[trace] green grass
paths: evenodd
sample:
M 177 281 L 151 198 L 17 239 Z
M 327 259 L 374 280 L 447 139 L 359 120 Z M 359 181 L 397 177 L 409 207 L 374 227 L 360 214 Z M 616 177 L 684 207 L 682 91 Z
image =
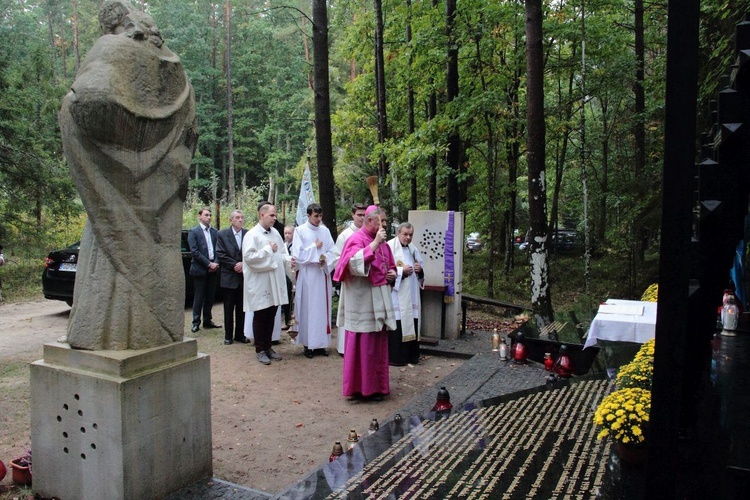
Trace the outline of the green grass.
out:
M 0 383 L 13 378 L 19 377 L 28 378 L 29 376 L 29 363 L 25 361 L 15 361 L 17 362 L 4 363 L 0 365 Z
M 28 499 L 30 500 L 34 498 L 31 487 L 21 487 L 13 485 L 2 485 L 0 488 L 0 500 L 24 500 Z M 8 468 L 8 477 L 12 474 L 10 466 L 6 464 Z

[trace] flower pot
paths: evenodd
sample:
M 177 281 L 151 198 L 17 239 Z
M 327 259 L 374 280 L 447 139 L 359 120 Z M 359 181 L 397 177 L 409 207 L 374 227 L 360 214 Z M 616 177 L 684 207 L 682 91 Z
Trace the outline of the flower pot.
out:
M 620 458 L 624 461 L 634 465 L 643 465 L 647 462 L 648 456 L 648 449 L 646 446 L 625 444 L 618 442 L 615 443 L 616 452 Z
M 15 484 L 23 486 L 30 486 L 32 483 L 32 475 L 30 466 L 26 465 L 22 465 L 26 462 L 24 462 L 17 458 L 18 459 L 12 459 L 10 463 L 12 470 L 12 479 Z
M 6 467 L 2 461 L 0 461 L 0 481 L 2 481 L 5 477 L 7 473 L 7 471 Z

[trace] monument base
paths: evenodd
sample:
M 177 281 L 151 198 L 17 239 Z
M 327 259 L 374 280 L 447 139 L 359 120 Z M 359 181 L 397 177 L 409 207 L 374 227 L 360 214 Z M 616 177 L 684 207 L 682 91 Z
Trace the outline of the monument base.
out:
M 33 459 L 33 491 L 43 497 L 58 497 L 64 499 L 127 499 L 160 498 L 202 478 L 212 476 L 212 457 L 210 379 L 209 356 L 197 352 L 197 342 L 192 338 L 181 342 L 150 349 L 118 351 L 87 351 L 71 349 L 67 344 L 51 343 L 44 345 L 44 358 L 31 364 L 31 428 Z
M 420 335 L 424 338 L 439 339 L 455 339 L 459 338 L 461 331 L 460 314 L 461 310 L 460 305 L 461 298 L 460 294 L 456 294 L 453 302 L 445 304 L 445 287 L 425 286 L 421 296 L 421 302 L 422 308 L 420 321 L 421 325 L 421 331 Z

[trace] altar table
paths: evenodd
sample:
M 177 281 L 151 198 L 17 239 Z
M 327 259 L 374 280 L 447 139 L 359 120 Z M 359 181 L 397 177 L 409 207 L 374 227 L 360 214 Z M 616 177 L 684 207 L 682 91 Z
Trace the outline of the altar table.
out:
M 643 343 L 655 336 L 655 330 L 657 303 L 616 299 L 609 299 L 599 307 L 599 311 L 592 321 L 585 341 L 584 348 L 595 345 L 600 340 L 629 342 L 636 343 Z

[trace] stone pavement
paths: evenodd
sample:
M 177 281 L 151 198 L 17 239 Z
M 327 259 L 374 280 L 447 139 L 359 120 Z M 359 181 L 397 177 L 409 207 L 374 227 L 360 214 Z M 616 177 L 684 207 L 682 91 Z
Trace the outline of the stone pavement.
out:
M 431 440 L 450 440 L 468 430 L 477 417 L 496 424 L 482 428 L 483 439 L 508 446 L 495 432 L 529 433 L 532 422 L 524 423 L 528 415 L 545 415 L 551 407 L 561 410 L 568 422 L 589 421 L 597 398 L 607 389 L 603 386 L 597 386 L 593 397 L 585 388 L 580 410 L 588 414 L 584 417 L 570 413 L 566 406 L 549 402 L 545 387 L 547 372 L 538 364 L 517 365 L 511 362 L 503 362 L 490 350 L 491 342 L 490 332 L 468 332 L 462 338 L 455 340 L 440 340 L 436 346 L 422 346 L 423 355 L 453 356 L 467 359 L 464 363 L 445 378 L 400 409 L 401 421 L 395 422 L 391 418 L 381 423 L 381 429 L 375 434 L 363 438 L 355 449 L 339 458 L 333 465 L 323 463 L 305 479 L 277 495 L 278 498 L 322 498 L 332 494 L 331 499 L 342 494 L 340 489 L 345 483 L 349 498 L 370 497 L 376 498 L 380 495 L 371 490 L 364 492 L 365 485 L 372 486 L 376 480 L 388 476 L 394 455 L 407 454 L 415 448 L 414 440 L 424 439 L 420 432 L 428 432 Z M 271 498 L 275 495 L 214 479 L 207 479 L 195 483 L 170 496 L 170 500 L 202 499 L 207 498 L 249 499 Z M 438 390 L 442 385 L 448 390 L 454 408 L 447 434 L 441 431 L 442 426 L 434 413 L 428 413 L 435 403 Z M 420 466 L 424 470 L 431 463 L 438 468 L 435 477 L 439 477 L 442 470 L 439 466 L 442 460 L 426 456 Z M 388 467 L 374 470 L 372 466 L 367 466 L 367 474 L 361 475 L 365 465 L 377 460 L 381 455 Z M 527 401 L 521 405 L 522 410 L 507 409 L 502 405 L 512 400 Z M 544 432 L 545 450 L 561 438 Z M 464 443 L 463 454 L 476 455 L 469 440 Z M 576 427 L 576 433 L 587 432 L 587 442 L 591 437 L 590 426 Z M 522 460 L 518 458 L 517 465 L 536 460 L 532 452 Z M 610 451 L 603 446 L 593 446 L 598 450 L 593 456 Z M 424 492 L 417 490 L 408 494 L 424 497 Z M 444 498 L 448 490 L 439 489 L 439 497 Z M 565 389 L 568 385 L 557 383 L 558 389 Z M 544 418 L 544 425 L 549 424 L 549 416 Z M 553 426 L 550 431 L 558 432 L 557 426 Z M 525 445 L 520 448 L 526 450 L 533 449 Z M 486 452 L 498 454 L 498 449 Z M 340 490 L 334 493 L 330 485 Z M 469 423 L 468 429 L 460 422 Z M 512 447 L 519 446 L 513 441 Z M 542 422 L 536 422 L 537 428 Z

